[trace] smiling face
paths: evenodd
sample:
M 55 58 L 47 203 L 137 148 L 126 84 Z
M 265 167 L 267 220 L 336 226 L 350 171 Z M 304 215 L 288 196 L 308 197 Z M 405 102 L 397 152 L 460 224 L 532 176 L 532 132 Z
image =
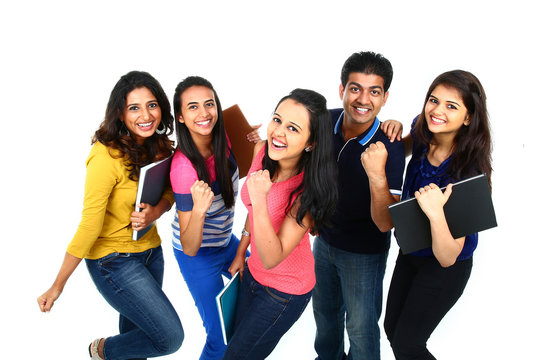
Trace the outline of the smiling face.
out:
M 218 114 L 214 92 L 209 88 L 202 86 L 192 86 L 183 91 L 180 96 L 181 104 L 180 112 L 177 116 L 180 123 L 184 123 L 188 129 L 194 141 L 201 138 L 212 137 L 212 131 L 218 120 Z
M 137 143 L 141 144 L 144 143 L 145 139 L 153 135 L 161 121 L 161 109 L 155 96 L 149 89 L 145 87 L 133 89 L 126 97 L 126 105 L 119 120 L 124 122 L 131 135 Z
M 345 113 L 344 118 L 344 126 L 354 130 L 359 135 L 370 127 L 382 107 L 386 102 L 388 96 L 388 92 L 384 93 L 384 79 L 379 75 L 356 72 L 351 72 L 345 88 L 341 84 L 339 91 Z
M 430 95 L 424 109 L 426 122 L 430 131 L 434 134 L 444 135 L 445 134 L 455 136 L 461 127 L 469 125 L 469 116 L 460 94 L 456 89 L 442 85 L 436 86 Z
M 268 149 L 268 154 L 271 159 L 279 162 L 284 166 L 286 161 L 294 168 L 301 158 L 302 154 L 309 145 L 308 141 L 310 137 L 310 120 L 308 111 L 304 106 L 291 99 L 286 99 L 279 104 L 272 117 L 267 129 Z

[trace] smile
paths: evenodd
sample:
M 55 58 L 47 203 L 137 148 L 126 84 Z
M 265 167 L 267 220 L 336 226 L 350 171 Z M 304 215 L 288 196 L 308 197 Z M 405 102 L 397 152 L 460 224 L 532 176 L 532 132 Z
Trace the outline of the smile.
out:
M 206 126 L 210 124 L 211 122 L 211 120 L 204 120 L 206 121 L 195 122 L 196 125 L 201 126 Z
M 435 117 L 433 116 L 431 116 L 431 119 L 432 123 L 436 124 L 437 125 L 441 125 L 446 123 L 446 121 Z
M 358 112 L 362 114 L 365 114 L 371 110 L 367 108 L 354 106 L 354 109 Z
M 152 126 L 153 122 L 153 121 L 145 123 L 141 123 L 135 124 L 138 126 L 136 127 L 143 128 L 147 128 Z
M 276 148 L 286 148 L 287 146 L 287 145 L 274 139 L 272 139 L 272 145 Z

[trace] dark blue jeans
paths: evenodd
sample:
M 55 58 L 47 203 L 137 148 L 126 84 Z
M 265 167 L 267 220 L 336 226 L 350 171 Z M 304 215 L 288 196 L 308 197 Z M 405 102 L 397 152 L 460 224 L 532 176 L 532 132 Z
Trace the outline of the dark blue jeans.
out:
M 378 324 L 382 309 L 382 302 L 383 280 L 388 252 L 377 254 L 360 254 L 348 252 L 331 246 L 318 236 L 314 242 L 313 250 L 315 261 L 315 270 L 317 282 L 313 291 L 313 308 L 316 325 L 315 349 L 318 355 L 318 360 L 341 360 L 344 355 L 344 328 L 346 327 L 350 343 L 350 347 L 347 359 L 360 360 L 366 359 L 373 360 L 380 359 L 380 332 Z
M 303 295 L 295 295 L 284 293 L 258 283 L 253 277 L 246 265 L 241 283 L 238 298 L 234 333 L 228 345 L 224 360 L 238 360 L 247 359 L 252 360 L 265 359 L 272 351 L 282 337 L 300 317 L 311 298 L 311 291 Z
M 119 327 L 121 331 L 119 335 L 108 337 L 105 342 L 103 351 L 106 360 L 129 359 L 152 357 L 170 354 L 178 350 L 183 341 L 184 335 L 182 325 L 174 308 L 161 288 L 163 279 L 164 263 L 161 246 L 141 253 L 113 253 L 96 260 L 86 260 L 86 265 L 97 288 L 109 304 L 120 313 Z

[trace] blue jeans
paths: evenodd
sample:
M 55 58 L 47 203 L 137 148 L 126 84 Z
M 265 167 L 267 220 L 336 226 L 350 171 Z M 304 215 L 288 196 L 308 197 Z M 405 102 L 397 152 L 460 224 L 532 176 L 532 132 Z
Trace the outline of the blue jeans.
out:
M 246 266 L 243 275 L 238 295 L 234 333 L 229 344 L 223 360 L 238 360 L 247 359 L 252 360 L 265 359 L 273 350 L 281 338 L 301 316 L 311 297 L 311 291 L 303 295 L 294 295 L 281 292 L 273 288 L 261 285 L 253 277 Z
M 113 253 L 96 260 L 86 259 L 86 264 L 90 274 L 97 288 L 109 304 L 120 313 L 120 334 L 106 338 L 104 346 L 104 355 L 106 360 L 130 359 L 160 356 L 173 353 L 181 346 L 184 336 L 182 325 L 174 308 L 161 288 L 163 279 L 164 263 L 161 246 L 139 253 Z
M 350 348 L 347 359 L 362 360 L 375 360 L 380 359 L 380 332 L 378 324 L 382 308 L 382 290 L 388 252 L 377 254 L 356 254 L 332 247 L 322 239 L 317 237 L 314 242 L 313 250 L 315 261 L 315 270 L 317 282 L 313 291 L 313 308 L 316 325 L 315 349 L 320 360 L 341 360 L 344 356 L 344 324 L 345 324 L 350 342 Z
M 224 286 L 222 275 L 232 278 L 228 270 L 235 256 L 240 241 L 232 234 L 231 238 L 227 247 L 204 247 L 200 248 L 195 256 L 189 256 L 174 247 L 174 253 L 177 260 L 183 277 L 188 287 L 196 305 L 204 325 L 207 335 L 206 342 L 200 357 L 201 360 L 221 360 L 226 348 L 223 339 L 215 296 L 222 290 Z

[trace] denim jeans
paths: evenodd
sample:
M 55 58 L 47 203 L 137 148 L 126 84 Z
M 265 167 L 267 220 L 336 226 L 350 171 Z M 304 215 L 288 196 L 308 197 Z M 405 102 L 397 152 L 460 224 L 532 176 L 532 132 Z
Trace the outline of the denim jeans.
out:
M 139 253 L 113 253 L 96 260 L 86 259 L 86 264 L 90 274 L 97 288 L 109 304 L 120 313 L 120 334 L 106 338 L 104 346 L 104 355 L 106 360 L 131 359 L 160 356 L 172 353 L 179 349 L 183 341 L 184 334 L 181 322 L 174 308 L 161 288 L 163 279 L 164 261 L 161 246 Z
M 311 297 L 311 291 L 306 294 L 300 295 L 288 294 L 260 284 L 253 277 L 246 266 L 243 275 L 238 296 L 234 331 L 223 360 L 240 360 L 245 359 L 254 360 L 265 359 L 273 350 L 281 338 L 299 318 L 305 309 Z
M 174 247 L 174 253 L 177 260 L 183 277 L 194 300 L 206 331 L 207 336 L 205 345 L 200 356 L 199 360 L 221 360 L 226 348 L 223 339 L 216 301 L 216 295 L 223 289 L 224 285 L 222 275 L 231 278 L 228 269 L 235 257 L 239 241 L 233 234 L 227 247 L 204 247 L 200 248 L 195 256 L 189 256 Z
M 332 247 L 322 239 L 318 237 L 314 241 L 313 249 L 315 260 L 315 270 L 317 282 L 313 291 L 313 308 L 316 325 L 315 349 L 319 360 L 341 360 L 344 356 L 344 327 L 346 327 L 350 343 L 350 347 L 347 359 L 362 360 L 375 360 L 380 359 L 380 332 L 378 324 L 382 308 L 382 290 L 388 252 L 377 254 L 356 254 Z

